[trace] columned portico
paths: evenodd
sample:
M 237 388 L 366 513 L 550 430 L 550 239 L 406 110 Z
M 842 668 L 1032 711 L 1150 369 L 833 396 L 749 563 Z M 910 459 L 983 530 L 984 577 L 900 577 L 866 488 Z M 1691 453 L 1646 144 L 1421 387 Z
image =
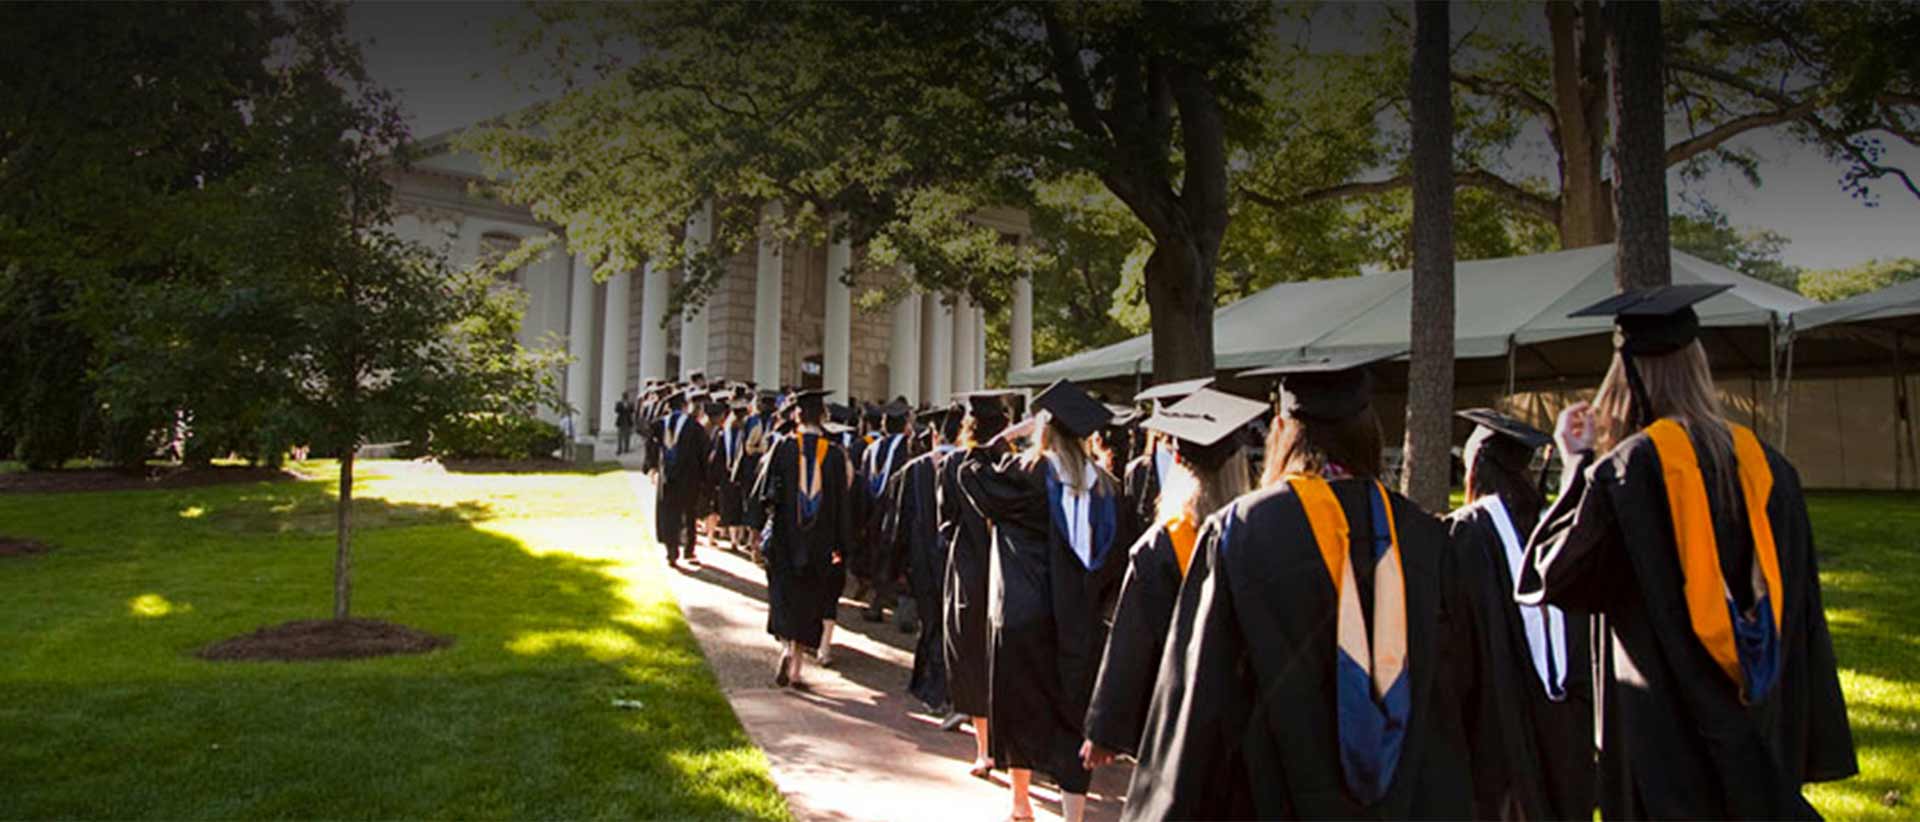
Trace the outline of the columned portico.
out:
M 593 341 L 591 337 L 593 321 L 594 285 L 591 266 L 585 255 L 575 255 L 571 260 L 568 311 L 568 352 L 570 359 L 566 369 L 565 384 L 566 398 L 574 417 L 574 436 L 576 441 L 589 439 L 589 422 L 592 385 L 589 372 Z
M 1030 277 L 1021 277 L 1014 282 L 1010 319 L 1009 372 L 1023 371 L 1031 368 L 1033 364 L 1032 336 L 1033 332 L 1033 289 Z
M 784 247 L 771 226 L 783 217 L 783 207 L 779 200 L 767 202 L 761 209 L 762 223 L 757 247 L 753 350 L 753 381 L 762 388 L 773 389 L 781 385 L 781 323 Z
M 825 297 L 822 363 L 822 388 L 832 392 L 832 398 L 842 401 L 849 399 L 849 381 L 851 369 L 851 327 L 852 315 L 851 290 L 846 281 L 852 260 L 852 248 L 846 239 L 837 238 L 831 240 L 828 248 L 824 292 Z
M 707 372 L 710 335 L 706 303 L 683 313 L 681 326 L 679 367 L 681 379 L 687 379 L 693 372 Z M 703 251 L 711 244 L 712 228 L 712 203 L 704 201 L 688 221 L 684 241 L 685 253 L 690 257 Z
M 669 291 L 669 272 L 650 260 L 644 267 L 642 282 L 642 308 L 638 372 L 641 382 L 651 378 L 667 378 L 667 337 L 664 323 Z M 613 296 L 610 290 L 609 295 L 610 306 Z M 627 295 L 623 293 L 622 306 Z
M 976 351 L 975 332 L 976 325 L 973 306 L 970 300 L 963 295 L 955 298 L 956 303 L 951 315 L 951 390 L 955 393 L 971 391 L 978 387 L 974 382 L 975 373 L 974 356 Z
M 973 389 L 987 388 L 986 365 L 986 345 L 987 339 L 984 306 L 975 305 L 972 309 L 974 320 L 973 338 L 974 350 L 972 360 L 973 370 Z
M 912 403 L 920 398 L 921 336 L 922 295 L 916 291 L 900 298 L 893 309 L 889 352 L 889 386 L 887 398 L 903 397 Z
M 923 319 L 926 347 L 923 373 L 923 395 L 930 406 L 944 406 L 951 402 L 952 387 L 951 382 L 953 349 L 951 336 L 954 312 L 952 304 L 936 295 L 930 294 L 924 298 Z
M 627 349 L 629 326 L 629 312 L 632 274 L 622 271 L 607 280 L 605 319 L 602 336 L 601 399 L 597 430 L 602 440 L 610 440 L 615 434 L 615 405 L 625 388 L 628 364 Z

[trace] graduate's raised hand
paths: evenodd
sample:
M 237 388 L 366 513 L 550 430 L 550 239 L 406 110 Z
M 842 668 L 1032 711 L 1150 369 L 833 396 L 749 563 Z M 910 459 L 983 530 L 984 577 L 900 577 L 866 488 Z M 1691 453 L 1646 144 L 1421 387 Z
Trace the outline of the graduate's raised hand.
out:
M 1592 450 L 1595 442 L 1595 428 L 1590 404 L 1586 402 L 1578 402 L 1562 410 L 1558 416 L 1555 432 L 1555 445 L 1564 457 L 1572 457 Z

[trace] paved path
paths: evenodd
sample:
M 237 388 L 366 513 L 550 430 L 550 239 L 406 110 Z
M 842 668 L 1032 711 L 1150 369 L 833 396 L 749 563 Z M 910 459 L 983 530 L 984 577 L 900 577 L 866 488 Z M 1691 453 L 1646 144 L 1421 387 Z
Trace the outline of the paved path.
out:
M 854 601 L 842 599 L 831 669 L 807 665 L 808 693 L 772 686 L 777 647 L 765 630 L 767 611 L 764 572 L 747 558 L 727 551 L 702 549 L 700 573 L 671 575 L 674 593 L 726 695 L 747 732 L 768 757 L 773 776 L 798 820 L 1003 820 L 1010 809 L 1004 772 L 995 772 L 993 784 L 967 775 L 975 744 L 967 732 L 944 732 L 905 690 L 911 668 L 913 638 L 888 623 L 864 622 Z M 1091 820 L 1117 819 L 1127 769 L 1113 766 L 1096 776 L 1087 817 Z M 1055 790 L 1035 785 L 1035 810 L 1043 819 L 1060 811 Z M 650 481 L 635 470 L 626 474 L 642 501 L 651 500 Z

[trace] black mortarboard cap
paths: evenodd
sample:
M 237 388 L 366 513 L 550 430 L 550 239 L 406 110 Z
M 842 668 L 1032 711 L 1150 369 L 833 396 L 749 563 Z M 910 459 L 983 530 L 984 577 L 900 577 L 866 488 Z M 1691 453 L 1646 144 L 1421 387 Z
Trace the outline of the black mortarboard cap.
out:
M 828 418 L 835 423 L 844 425 L 854 418 L 853 409 L 846 405 L 837 403 L 832 403 L 827 405 Z
M 1216 467 L 1246 445 L 1245 428 L 1268 410 L 1265 403 L 1207 389 L 1200 389 L 1179 402 L 1165 406 L 1142 423 L 1142 427 L 1173 436 L 1178 455 L 1201 467 Z
M 791 397 L 793 404 L 809 411 L 817 411 L 822 408 L 825 398 L 830 395 L 831 391 L 820 389 L 795 392 Z
M 1552 442 L 1551 436 L 1537 428 L 1522 421 L 1505 415 L 1491 408 L 1475 408 L 1458 411 L 1456 415 L 1477 425 L 1474 437 L 1489 436 L 1503 437 L 1529 450 L 1537 449 Z
M 1279 378 L 1280 413 L 1289 418 L 1326 421 L 1344 420 L 1360 414 L 1370 406 L 1373 382 L 1370 365 L 1405 354 L 1404 349 L 1364 349 L 1335 354 L 1310 357 L 1289 363 L 1242 372 L 1243 377 L 1275 376 Z
M 989 389 L 958 394 L 953 399 L 964 401 L 970 414 L 983 417 L 996 416 L 1004 418 L 1010 414 L 1005 398 L 1016 392 L 1003 389 Z
M 1054 424 L 1076 437 L 1086 437 L 1096 432 L 1111 420 L 1112 414 L 1108 408 L 1070 380 L 1062 379 L 1054 383 L 1033 399 L 1033 408 L 1046 411 L 1051 415 Z
M 889 420 L 898 420 L 905 419 L 912 410 L 905 402 L 896 400 L 878 408 L 880 415 Z
M 1609 316 L 1614 318 L 1616 330 L 1616 348 L 1631 355 L 1659 355 L 1674 352 L 1698 338 L 1699 322 L 1693 305 L 1732 288 L 1732 284 L 1686 284 L 1664 286 L 1623 292 L 1572 313 L 1569 317 L 1588 317 Z
M 706 412 L 710 418 L 718 419 L 725 416 L 730 411 L 730 404 L 724 394 L 711 394 L 705 405 Z
M 1134 396 L 1134 402 L 1141 403 L 1151 401 L 1172 402 L 1188 396 L 1212 384 L 1213 377 L 1203 377 L 1201 378 L 1161 383 L 1143 390 Z

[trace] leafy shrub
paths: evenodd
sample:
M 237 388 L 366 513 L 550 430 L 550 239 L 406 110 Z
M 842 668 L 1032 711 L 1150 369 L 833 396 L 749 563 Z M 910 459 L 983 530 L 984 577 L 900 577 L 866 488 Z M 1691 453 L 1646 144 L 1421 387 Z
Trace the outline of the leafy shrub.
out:
M 478 413 L 457 416 L 434 428 L 429 447 L 432 454 L 444 458 L 526 459 L 532 457 L 549 455 L 562 446 L 562 432 L 557 425 L 530 416 L 515 414 Z

